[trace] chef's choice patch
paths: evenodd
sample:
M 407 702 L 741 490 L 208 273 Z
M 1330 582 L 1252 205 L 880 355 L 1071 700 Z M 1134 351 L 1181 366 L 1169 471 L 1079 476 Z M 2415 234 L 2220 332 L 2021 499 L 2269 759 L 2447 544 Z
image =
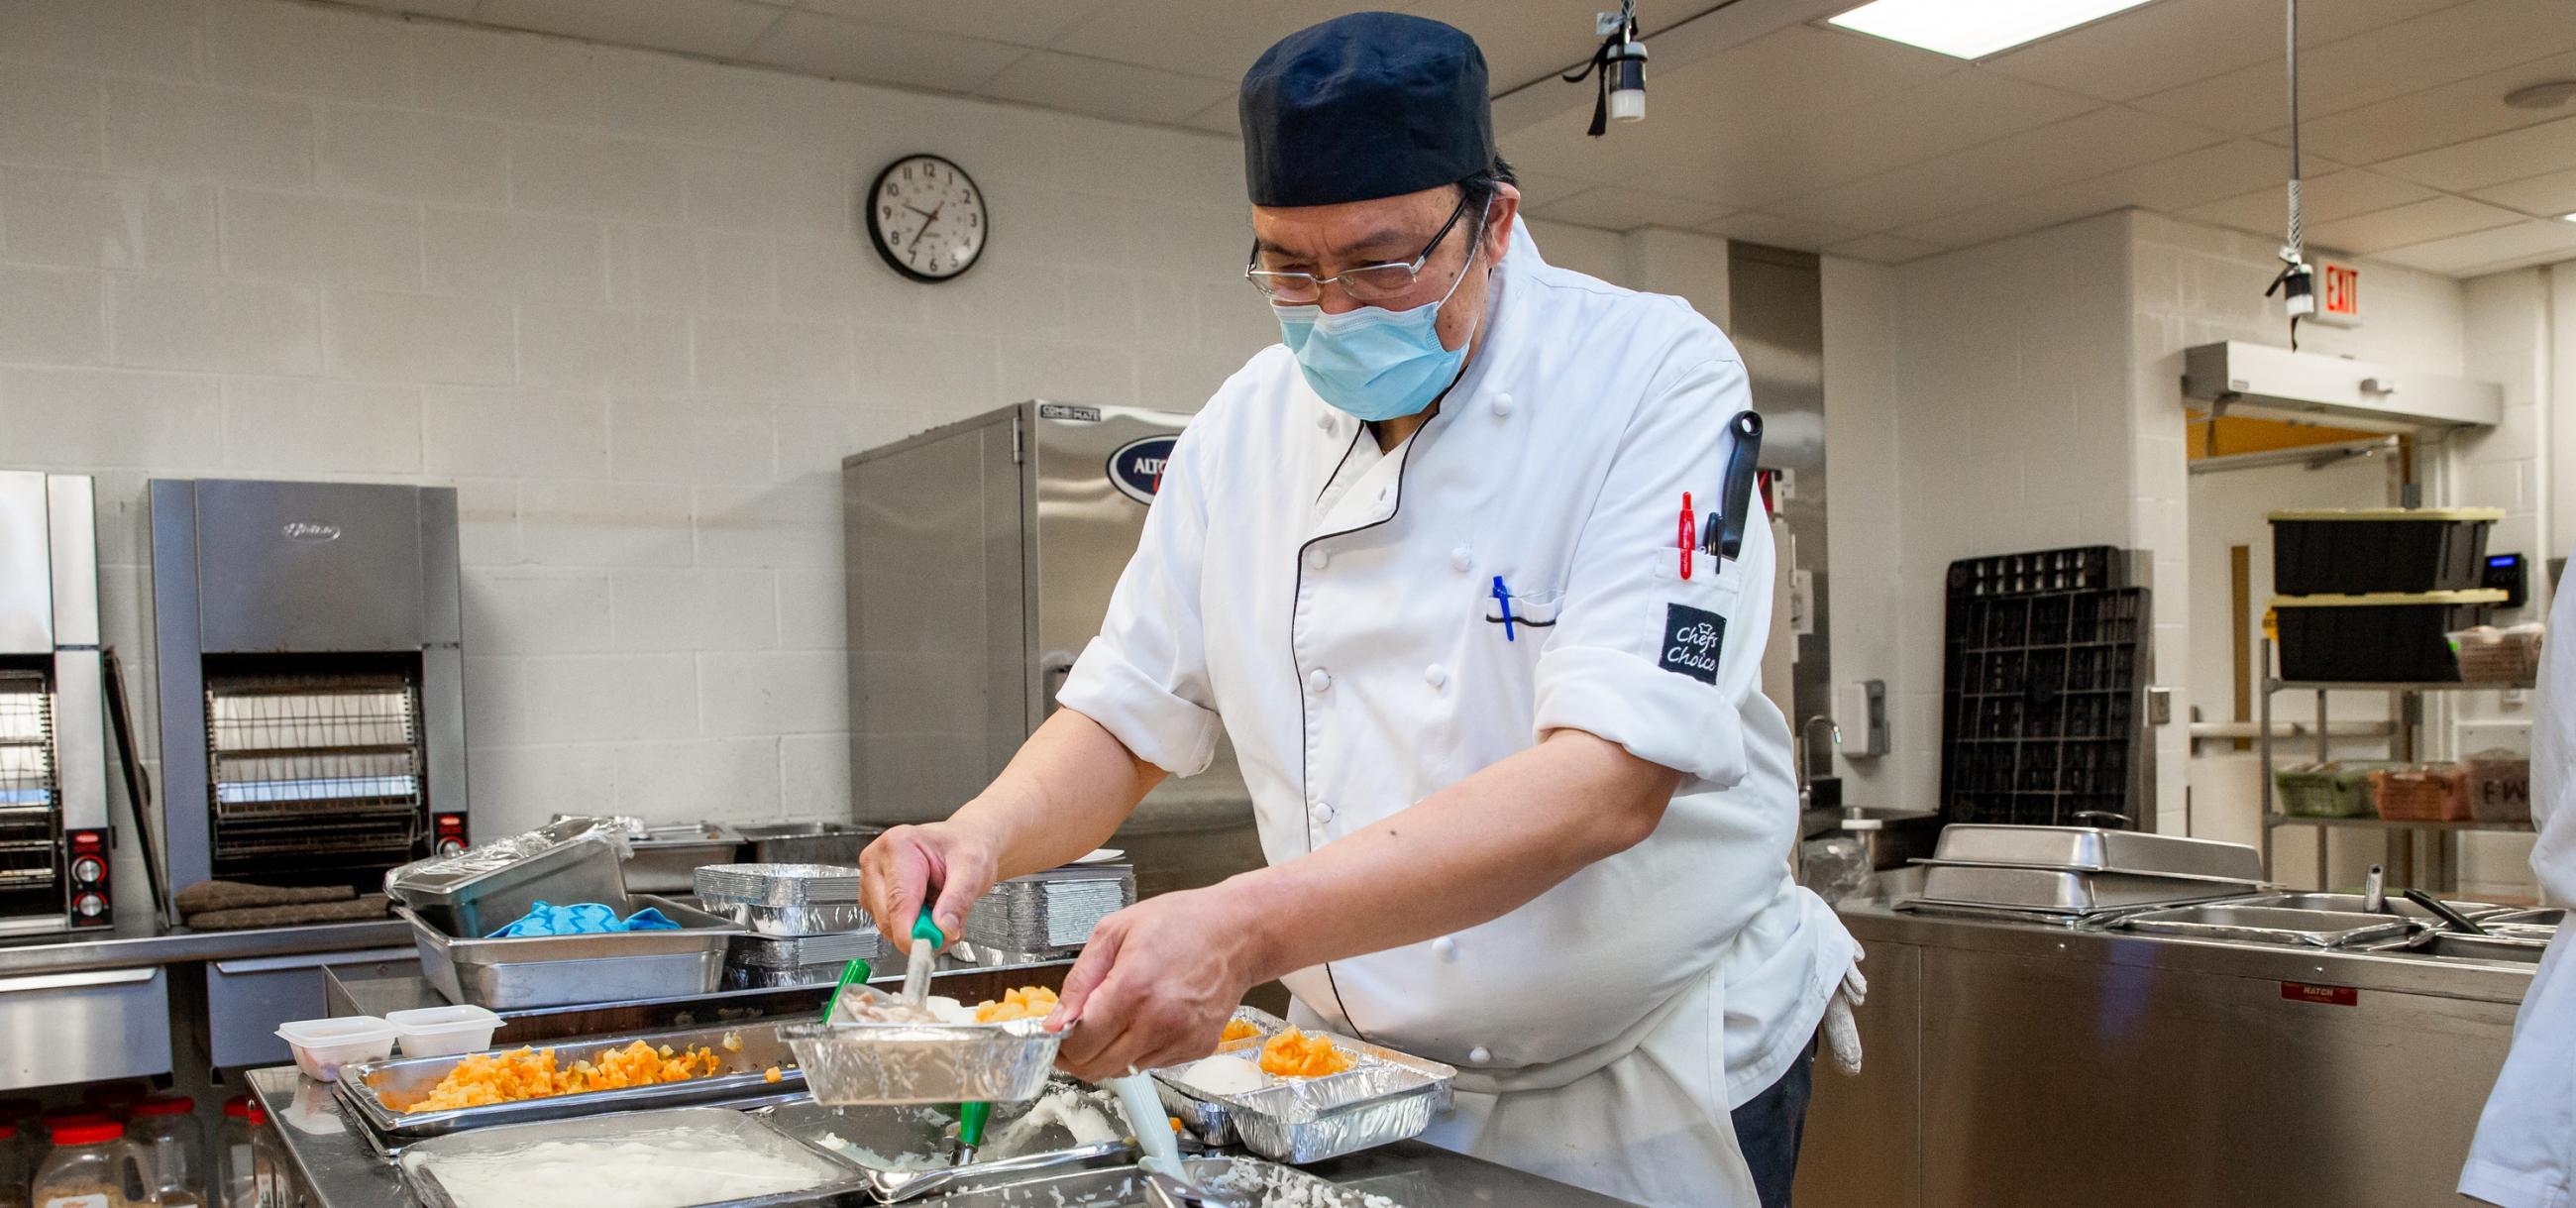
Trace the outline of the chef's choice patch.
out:
M 1667 604 L 1659 667 L 1714 685 L 1716 679 L 1725 628 L 1724 618 L 1713 612 L 1680 604 Z

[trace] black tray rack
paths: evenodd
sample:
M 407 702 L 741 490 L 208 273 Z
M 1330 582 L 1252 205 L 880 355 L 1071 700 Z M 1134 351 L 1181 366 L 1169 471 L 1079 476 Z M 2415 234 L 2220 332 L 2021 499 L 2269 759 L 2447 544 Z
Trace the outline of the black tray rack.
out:
M 2148 588 L 2128 586 L 2128 554 L 2110 547 L 2086 547 L 1965 559 L 1950 565 L 1946 606 L 1941 801 L 1944 821 L 2055 825 L 2141 825 L 2145 732 L 2142 722 L 2150 620 Z

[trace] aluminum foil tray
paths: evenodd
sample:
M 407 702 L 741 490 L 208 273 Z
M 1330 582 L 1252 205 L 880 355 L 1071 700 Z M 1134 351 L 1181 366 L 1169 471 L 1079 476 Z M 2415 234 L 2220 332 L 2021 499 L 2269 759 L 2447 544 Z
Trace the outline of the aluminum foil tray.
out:
M 828 964 L 838 967 L 854 959 L 878 960 L 882 949 L 882 937 L 873 930 L 844 932 L 836 934 L 783 937 L 752 934 L 735 935 L 731 940 L 727 958 L 729 966 L 786 969 Z
M 873 929 L 873 921 L 865 908 L 856 902 L 841 902 L 778 906 L 742 902 L 711 900 L 701 897 L 701 905 L 707 912 L 730 919 L 756 934 L 781 937 L 832 934 Z
M 1190 1178 L 1201 1186 L 1238 1195 L 1251 1208 L 1430 1208 L 1447 1200 L 1416 1204 L 1394 1200 L 1381 1193 L 1337 1185 L 1317 1176 L 1267 1161 L 1242 1157 L 1203 1157 L 1184 1160 Z M 1131 1166 L 1058 1175 L 999 1189 L 964 1192 L 936 1201 L 940 1208 L 1151 1208 L 1139 1169 Z
M 1055 953 L 1085 944 L 1098 921 L 1136 901 L 1133 867 L 1122 863 L 1067 866 L 1000 882 L 980 898 L 969 913 L 962 938 L 979 949 L 1025 954 Z
M 1231 1121 L 1231 1106 L 1226 1100 L 1200 1092 L 1179 1080 L 1180 1073 L 1188 1068 L 1187 1064 L 1153 1071 L 1155 1090 L 1166 1111 L 1182 1120 L 1187 1131 L 1203 1143 L 1214 1146 L 1233 1145 L 1237 1140 Z M 1288 1026 L 1285 1020 L 1255 1007 L 1239 1006 L 1231 1017 L 1255 1027 L 1255 1037 L 1223 1045 L 1223 1052 L 1256 1051 L 1259 1045 Z
M 1942 863 L 1999 865 L 2133 874 L 2254 884 L 2265 881 L 2261 855 L 2254 846 L 2220 841 L 2095 828 L 1982 824 L 1955 824 L 1942 829 L 1934 857 Z
M 2259 887 L 2235 882 L 2051 869 L 1918 862 L 1928 867 L 1920 894 L 1912 901 L 1938 905 L 2000 908 L 2058 915 L 2087 915 L 2105 911 L 2180 904 L 2247 895 Z
M 860 900 L 861 871 L 857 867 L 817 864 L 714 864 L 698 867 L 693 874 L 694 887 L 702 902 L 738 903 L 769 906 L 802 906 L 820 903 L 854 903 Z
M 1451 1103 L 1455 1068 L 1332 1033 L 1323 1034 L 1355 1058 L 1354 1069 L 1314 1079 L 1279 1079 L 1266 1088 L 1238 1095 L 1213 1097 L 1178 1080 L 1186 1066 L 1154 1070 L 1158 1098 L 1202 1140 L 1209 1135 L 1198 1130 L 1213 1121 L 1203 1106 L 1220 1104 L 1236 1141 L 1260 1156 L 1293 1163 L 1314 1162 L 1417 1136 Z M 1254 1037 L 1220 1047 L 1220 1053 L 1255 1052 L 1264 1041 Z
M 619 1114 L 531 1124 L 424 1141 L 406 1150 L 399 1163 L 405 1185 L 422 1208 L 483 1208 L 565 1202 L 566 1187 L 534 1183 L 533 1166 L 560 1180 L 580 1177 L 580 1170 L 564 1166 L 586 1160 L 609 1172 L 639 1148 L 683 1164 L 743 1174 L 756 1161 L 794 1189 L 766 1190 L 700 1204 L 702 1208 L 785 1208 L 836 1203 L 860 1193 L 860 1180 L 851 1168 L 818 1155 L 741 1112 L 701 1107 Z M 543 1161 L 530 1162 L 539 1146 L 546 1150 Z
M 747 966 L 729 966 L 724 970 L 722 984 L 727 990 L 776 989 L 835 984 L 847 962 L 840 962 L 781 969 L 762 968 Z
M 781 1025 L 778 1033 L 794 1050 L 817 1102 L 840 1105 L 904 1105 L 971 1101 L 1016 1102 L 1033 1098 L 1044 1090 L 1062 1035 L 1045 1031 L 1040 1020 L 1025 1019 L 988 1024 L 849 1023 Z M 887 1001 L 892 998 L 871 987 L 853 985 L 842 993 Z
M 565 1065 L 641 1040 L 678 1049 L 702 1047 L 714 1050 L 722 1063 L 715 1074 L 685 1081 L 428 1112 L 404 1111 L 387 1102 L 408 1104 L 426 1094 L 469 1054 L 399 1058 L 344 1067 L 333 1091 L 380 1138 L 414 1139 L 501 1125 L 574 1118 L 609 1112 L 729 1101 L 800 1092 L 804 1084 L 792 1051 L 777 1035 L 777 1024 L 746 1023 L 736 1026 L 642 1033 L 528 1046 L 555 1051 L 558 1062 Z M 766 1074 L 772 1066 L 781 1070 L 780 1082 L 768 1082 Z
M 1135 1147 L 1122 1137 L 1128 1126 L 1108 1093 L 1060 1076 L 1049 1081 L 1046 1096 L 1081 1099 L 1123 1135 L 1119 1140 L 1084 1143 L 1052 1112 L 1033 1112 L 1036 1103 L 996 1103 L 976 1162 L 960 1167 L 950 1165 L 958 1121 L 953 1105 L 896 1107 L 827 1105 L 803 1099 L 759 1112 L 765 1124 L 863 1172 L 870 1190 L 882 1203 L 1005 1186 L 1077 1170 L 1128 1165 L 1135 1160 Z

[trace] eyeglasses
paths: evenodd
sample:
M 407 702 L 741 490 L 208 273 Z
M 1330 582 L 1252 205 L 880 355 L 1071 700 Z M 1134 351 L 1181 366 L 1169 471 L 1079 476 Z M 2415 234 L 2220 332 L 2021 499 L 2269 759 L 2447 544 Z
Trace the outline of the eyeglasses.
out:
M 1302 272 L 1275 272 L 1258 268 L 1258 248 L 1245 271 L 1246 279 L 1275 303 L 1303 305 L 1319 302 L 1325 285 L 1338 285 L 1348 299 L 1371 304 L 1401 297 L 1412 290 L 1428 258 L 1465 213 L 1468 203 L 1464 196 L 1448 218 L 1411 261 L 1378 263 L 1350 269 L 1329 278 Z M 1470 259 L 1481 238 L 1484 221 L 1481 213 L 1469 248 Z

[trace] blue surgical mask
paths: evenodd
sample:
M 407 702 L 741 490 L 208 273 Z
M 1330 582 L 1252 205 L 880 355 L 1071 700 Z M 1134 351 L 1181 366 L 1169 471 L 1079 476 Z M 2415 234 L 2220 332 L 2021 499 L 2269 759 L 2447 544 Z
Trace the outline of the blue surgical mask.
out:
M 1339 314 L 1325 313 L 1319 305 L 1274 306 L 1286 345 L 1291 349 L 1308 383 L 1325 402 L 1364 421 L 1379 422 L 1420 413 L 1458 379 L 1473 336 L 1456 349 L 1445 348 L 1436 328 L 1438 313 L 1467 275 L 1463 270 L 1448 292 L 1436 301 L 1401 312 L 1367 305 Z

